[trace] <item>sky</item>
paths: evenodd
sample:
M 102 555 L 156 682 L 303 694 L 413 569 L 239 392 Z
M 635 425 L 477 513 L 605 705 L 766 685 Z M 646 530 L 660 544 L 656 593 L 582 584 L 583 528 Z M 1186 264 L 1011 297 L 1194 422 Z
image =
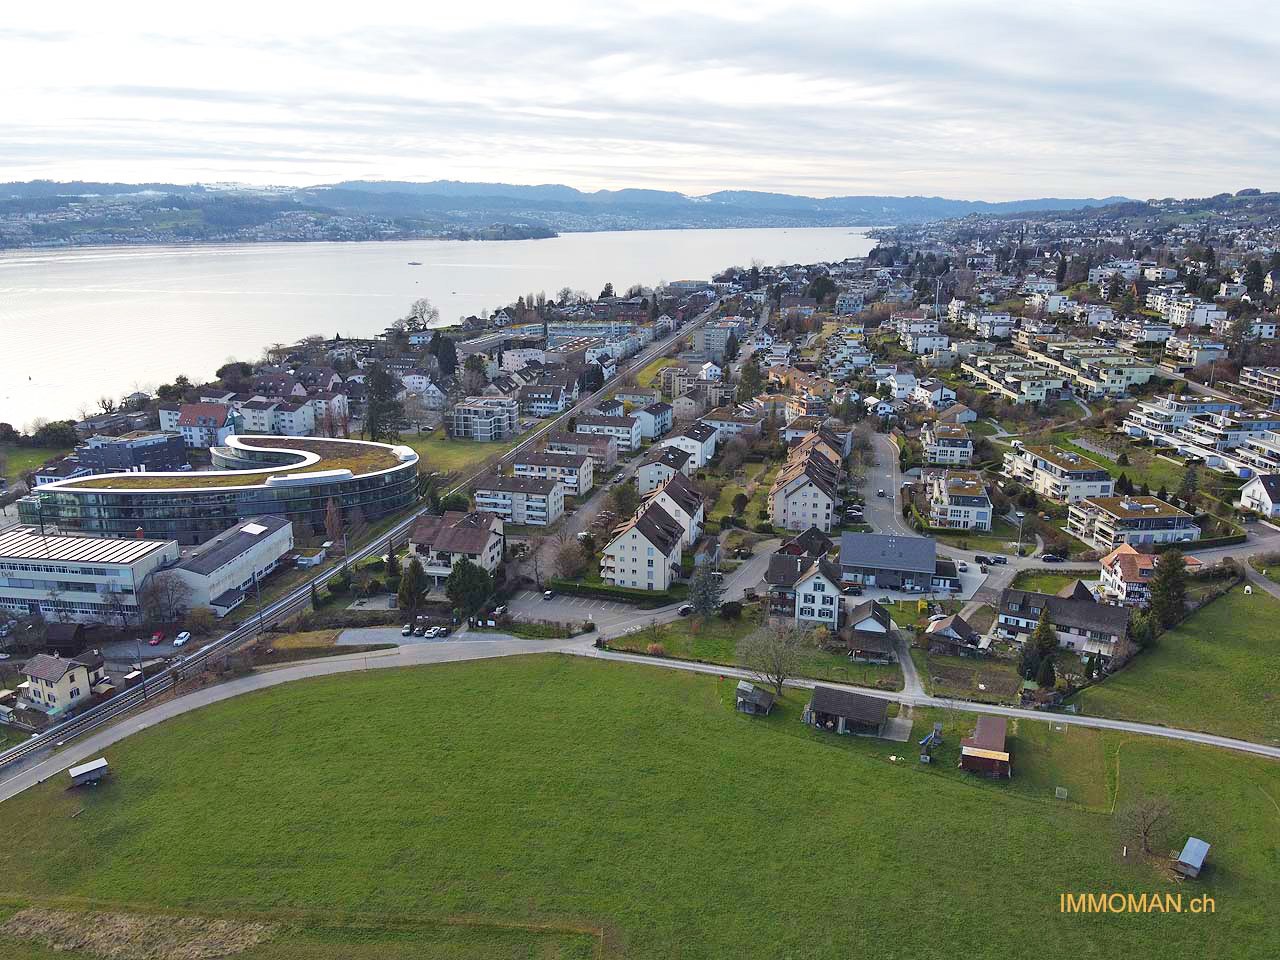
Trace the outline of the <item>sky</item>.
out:
M 8 4 L 0 28 L 0 180 L 66 179 L 307 185 L 351 179 L 462 180 L 568 184 L 585 190 L 641 187 L 701 194 L 725 188 L 812 195 L 901 194 L 996 200 L 1054 196 L 1200 197 L 1247 187 L 1280 190 L 1280 20 L 1267 2 L 1051 3 L 976 2 L 701 3 L 417 2 L 156 4 L 123 0 L 117 3 Z

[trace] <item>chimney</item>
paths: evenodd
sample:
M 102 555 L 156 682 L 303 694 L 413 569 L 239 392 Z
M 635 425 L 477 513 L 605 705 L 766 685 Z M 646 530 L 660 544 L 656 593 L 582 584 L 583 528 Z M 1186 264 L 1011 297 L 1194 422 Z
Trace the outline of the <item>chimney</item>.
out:
M 135 529 L 135 539 L 139 540 L 144 539 L 144 529 L 140 526 Z

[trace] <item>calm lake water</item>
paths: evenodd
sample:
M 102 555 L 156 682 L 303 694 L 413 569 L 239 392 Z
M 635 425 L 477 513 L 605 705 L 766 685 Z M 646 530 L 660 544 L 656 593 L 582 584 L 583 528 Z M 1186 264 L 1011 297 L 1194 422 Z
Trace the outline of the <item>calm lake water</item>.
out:
M 568 287 L 597 294 L 607 281 L 621 291 L 632 284 L 705 277 L 731 264 L 816 262 L 866 254 L 874 245 L 863 229 L 844 228 L 748 229 L 579 233 L 543 240 L 495 242 L 430 241 L 410 242 L 259 244 L 187 247 L 93 248 L 71 251 L 10 251 L 0 257 L 0 420 L 23 427 L 36 417 L 67 418 L 104 395 L 118 398 L 136 389 L 149 389 L 182 373 L 198 383 L 228 359 L 256 359 L 271 342 L 291 342 L 309 334 L 373 336 L 406 312 L 412 300 L 425 295 L 440 309 L 442 323 L 513 302 L 518 296 Z

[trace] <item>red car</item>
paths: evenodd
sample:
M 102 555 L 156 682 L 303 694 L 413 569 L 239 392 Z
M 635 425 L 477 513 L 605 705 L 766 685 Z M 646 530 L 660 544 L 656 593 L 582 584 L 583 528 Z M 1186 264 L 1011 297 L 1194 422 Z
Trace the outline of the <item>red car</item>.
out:
M 165 636 L 164 632 L 159 630 L 154 632 L 148 644 L 154 646 L 161 643 L 165 640 Z

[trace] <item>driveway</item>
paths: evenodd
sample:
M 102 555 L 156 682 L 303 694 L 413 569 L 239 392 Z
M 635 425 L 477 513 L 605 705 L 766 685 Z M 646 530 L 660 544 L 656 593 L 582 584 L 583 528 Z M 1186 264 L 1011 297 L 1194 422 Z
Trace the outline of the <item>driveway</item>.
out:
M 543 600 L 543 593 L 532 591 L 521 591 L 508 604 L 509 613 L 516 619 L 532 621 L 569 622 L 581 622 L 590 618 L 601 632 L 607 632 L 611 629 L 640 619 L 647 623 L 653 611 L 640 609 L 635 606 L 595 598 L 558 594 L 550 600 Z

